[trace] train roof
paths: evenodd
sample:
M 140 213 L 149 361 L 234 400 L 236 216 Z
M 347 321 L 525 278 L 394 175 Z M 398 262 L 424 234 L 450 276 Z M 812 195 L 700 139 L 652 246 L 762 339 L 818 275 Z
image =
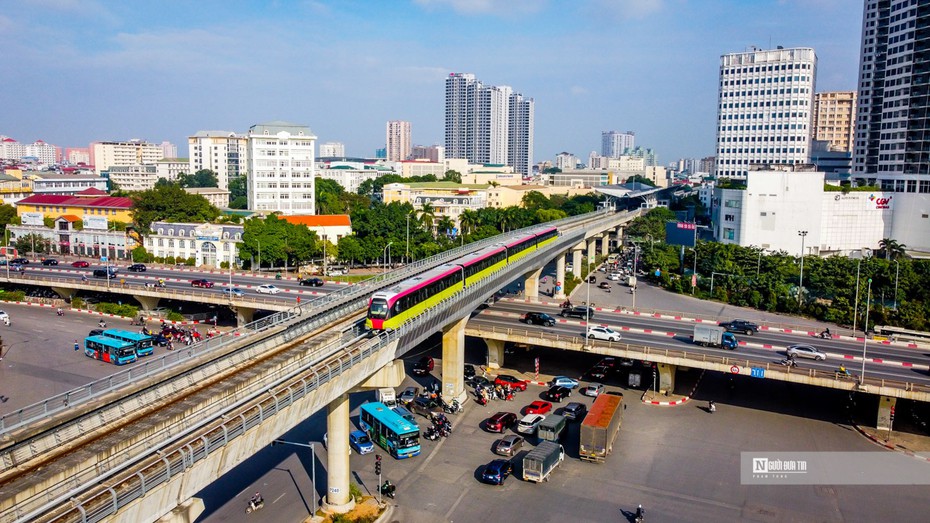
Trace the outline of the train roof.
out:
M 436 278 L 461 269 L 453 263 L 446 263 L 402 281 L 383 290 L 376 292 L 372 297 L 384 298 L 388 298 L 401 292 L 411 289 L 428 282 Z

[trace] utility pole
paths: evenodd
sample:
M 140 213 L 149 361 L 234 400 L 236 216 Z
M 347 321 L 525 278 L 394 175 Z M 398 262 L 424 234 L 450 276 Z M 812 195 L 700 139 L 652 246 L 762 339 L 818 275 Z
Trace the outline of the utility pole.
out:
M 802 241 L 801 249 L 800 272 L 799 282 L 798 299 L 798 304 L 799 308 L 801 307 L 803 295 L 803 271 L 804 267 L 805 243 L 806 236 L 808 233 L 807 229 L 806 230 L 798 231 L 798 235 L 801 237 Z

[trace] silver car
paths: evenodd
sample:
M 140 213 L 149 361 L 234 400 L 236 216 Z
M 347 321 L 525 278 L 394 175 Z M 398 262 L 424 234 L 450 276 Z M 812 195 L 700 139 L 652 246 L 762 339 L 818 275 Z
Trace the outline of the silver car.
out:
M 495 454 L 507 456 L 513 456 L 517 454 L 523 446 L 524 438 L 517 435 L 508 435 L 497 442 L 493 448 Z
M 826 353 L 810 345 L 802 344 L 798 344 L 789 346 L 786 351 L 786 355 L 789 357 L 800 357 L 812 359 L 819 361 L 824 361 L 827 357 Z

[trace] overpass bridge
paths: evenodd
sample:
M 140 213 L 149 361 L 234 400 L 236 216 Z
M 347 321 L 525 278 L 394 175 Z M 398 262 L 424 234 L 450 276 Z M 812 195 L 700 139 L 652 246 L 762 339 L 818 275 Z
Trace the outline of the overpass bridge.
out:
M 443 396 L 448 400 L 465 397 L 463 369 L 465 325 L 471 311 L 499 289 L 519 277 L 525 278 L 527 295 L 536 295 L 541 266 L 554 257 L 564 279 L 565 253 L 570 251 L 578 267 L 585 249 L 592 258 L 598 243 L 606 251 L 609 233 L 622 233 L 622 226 L 638 213 L 599 212 L 558 222 L 561 235 L 534 257 L 527 257 L 500 270 L 395 330 L 372 337 L 362 336 L 359 326 L 369 294 L 419 272 L 500 240 L 494 238 L 442 254 L 279 313 L 243 328 L 210 347 L 193 347 L 171 355 L 174 359 L 143 372 L 56 397 L 3 421 L 0 448 L 0 521 L 154 521 L 170 511 L 178 521 L 190 521 L 200 512 L 190 498 L 215 479 L 325 405 L 328 409 L 329 457 L 327 508 L 335 513 L 350 509 L 348 447 L 348 393 L 356 388 L 399 384 L 404 369 L 393 361 L 436 332 L 443 332 Z

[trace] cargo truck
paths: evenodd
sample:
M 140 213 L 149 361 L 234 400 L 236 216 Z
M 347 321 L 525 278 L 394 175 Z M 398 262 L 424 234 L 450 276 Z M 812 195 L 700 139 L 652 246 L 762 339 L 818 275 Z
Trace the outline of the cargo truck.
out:
M 379 388 L 377 394 L 377 401 L 382 403 L 391 408 L 397 406 L 396 394 L 394 388 Z
M 695 324 L 693 338 L 693 343 L 705 346 L 722 347 L 727 349 L 734 350 L 738 347 L 738 341 L 734 334 L 730 333 L 723 327 L 712 325 Z
M 595 400 L 589 412 L 582 423 L 580 429 L 579 457 L 583 460 L 598 463 L 603 463 L 611 452 L 615 440 L 618 434 L 622 419 L 623 403 L 623 396 L 612 392 L 611 394 L 600 394 Z
M 540 440 L 559 442 L 565 428 L 567 421 L 566 417 L 562 415 L 550 415 L 539 424 L 537 434 Z
M 547 481 L 550 474 L 564 459 L 564 448 L 560 444 L 548 441 L 542 441 L 536 448 L 527 453 L 523 459 L 523 480 L 539 483 L 543 481 Z

